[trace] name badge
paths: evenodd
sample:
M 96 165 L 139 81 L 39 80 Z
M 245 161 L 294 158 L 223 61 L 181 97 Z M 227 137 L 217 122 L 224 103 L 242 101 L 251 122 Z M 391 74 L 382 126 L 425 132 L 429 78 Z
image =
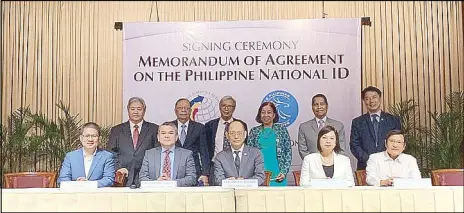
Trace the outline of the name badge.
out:
M 432 187 L 432 183 L 431 178 L 412 179 L 408 178 L 394 178 L 393 181 L 393 187 L 396 188 L 423 188 Z
M 140 186 L 141 189 L 152 189 L 169 188 L 176 188 L 177 186 L 177 181 L 160 181 L 154 180 L 156 181 L 141 181 Z
M 256 179 L 250 179 L 236 180 L 232 180 L 224 179 L 226 180 L 222 180 L 222 188 L 258 188 L 258 180 Z
M 60 183 L 60 189 L 65 189 L 80 190 L 97 189 L 98 187 L 98 182 L 96 181 L 64 181 Z
M 320 188 L 348 188 L 349 186 L 348 181 L 347 181 L 343 179 L 311 179 L 310 182 L 310 184 L 305 186 L 305 187 Z

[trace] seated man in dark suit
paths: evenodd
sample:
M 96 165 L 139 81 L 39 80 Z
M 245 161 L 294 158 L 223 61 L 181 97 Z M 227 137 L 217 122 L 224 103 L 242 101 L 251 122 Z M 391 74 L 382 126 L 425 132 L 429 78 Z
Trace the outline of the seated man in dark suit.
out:
M 258 179 L 258 185 L 263 185 L 265 176 L 264 169 L 264 161 L 260 150 L 256 148 L 248 146 L 244 144 L 247 132 L 242 121 L 234 121 L 230 123 L 229 128 L 226 134 L 231 145 L 231 149 L 225 149 L 217 154 L 214 160 L 214 173 L 216 185 L 222 185 L 222 180 L 227 179 Z
M 159 146 L 157 139 L 158 125 L 144 120 L 146 109 L 145 101 L 141 98 L 133 97 L 128 100 L 127 108 L 129 119 L 128 121 L 113 127 L 110 133 L 107 150 L 113 153 L 115 160 L 115 169 L 119 172 L 123 173 L 127 178 L 126 186 L 138 185 L 139 178 L 138 176 L 144 155 L 146 150 Z
M 385 112 L 380 109 L 381 103 L 381 92 L 377 87 L 369 86 L 362 91 L 362 99 L 368 111 L 366 114 L 357 117 L 352 120 L 350 140 L 350 149 L 352 153 L 358 160 L 357 167 L 358 170 L 365 170 L 369 156 L 369 155 L 380 152 L 385 151 L 385 147 L 383 143 L 385 141 L 387 133 L 391 130 L 401 130 L 401 125 L 400 118 Z
M 204 185 L 208 185 L 209 168 L 210 164 L 207 144 L 206 143 L 206 139 L 205 128 L 203 124 L 190 120 L 191 110 L 191 105 L 189 100 L 185 98 L 181 98 L 176 101 L 175 107 L 175 111 L 177 119 L 172 122 L 177 126 L 179 138 L 177 141 L 176 146 L 178 146 L 193 152 L 193 158 L 195 162 L 196 173 L 198 177 L 197 181 L 202 181 Z
M 230 143 L 226 136 L 226 132 L 231 122 L 236 120 L 241 121 L 241 120 L 232 117 L 236 107 L 236 102 L 234 98 L 230 96 L 224 96 L 219 103 L 219 110 L 221 115 L 219 118 L 208 121 L 205 125 L 206 137 L 208 147 L 209 159 L 211 163 L 214 163 L 213 159 L 216 155 L 224 149 L 230 149 Z M 216 185 L 212 182 L 214 182 L 214 165 L 210 164 L 210 172 L 209 181 L 211 185 Z M 247 130 L 247 125 L 242 120 L 246 132 Z
M 80 139 L 82 144 L 82 148 L 67 153 L 62 165 L 59 176 L 57 180 L 58 185 L 63 182 L 68 181 L 97 181 L 97 187 L 109 187 L 113 185 L 115 174 L 114 162 L 112 153 L 98 148 L 98 145 L 100 141 L 100 128 L 96 123 L 90 122 L 82 125 Z
M 197 184 L 196 177 L 195 165 L 192 154 L 192 151 L 174 146 L 178 138 L 177 128 L 173 123 L 167 122 L 159 126 L 157 137 L 162 147 L 156 147 L 145 152 L 139 176 L 141 181 L 145 181 L 156 180 L 161 181 L 172 180 L 176 180 L 179 187 L 195 186 Z

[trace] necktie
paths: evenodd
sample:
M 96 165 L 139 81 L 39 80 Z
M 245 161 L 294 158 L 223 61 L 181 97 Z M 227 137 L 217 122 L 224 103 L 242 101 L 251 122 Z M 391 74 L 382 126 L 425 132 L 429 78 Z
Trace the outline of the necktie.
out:
M 169 150 L 165 150 L 164 153 L 165 153 L 165 157 L 163 167 L 162 173 L 166 174 L 167 177 L 171 177 L 171 164 L 169 155 L 171 151 Z
M 139 134 L 138 125 L 134 125 L 133 136 L 133 145 L 134 149 L 136 148 L 138 140 Z
M 239 173 L 240 165 L 240 159 L 239 155 L 240 151 L 234 151 L 235 155 L 235 161 L 234 159 L 235 166 L 237 170 L 237 173 Z
M 183 124 L 181 126 L 182 129 L 181 130 L 180 140 L 183 147 L 186 137 L 186 129 L 185 131 L 186 126 L 187 125 Z
M 378 135 L 379 123 L 377 119 L 378 115 L 376 114 L 371 115 L 372 117 L 372 121 L 374 130 L 375 138 L 376 145 L 377 145 L 378 137 Z
M 319 120 L 318 122 L 319 124 L 319 128 L 318 126 L 319 130 L 323 128 L 324 124 L 324 120 Z
M 229 126 L 229 122 L 225 122 L 224 125 L 225 123 L 225 127 L 223 139 L 223 148 L 224 150 L 229 149 L 230 149 L 231 146 L 229 141 L 228 140 L 226 136 L 227 131 L 228 133 Z

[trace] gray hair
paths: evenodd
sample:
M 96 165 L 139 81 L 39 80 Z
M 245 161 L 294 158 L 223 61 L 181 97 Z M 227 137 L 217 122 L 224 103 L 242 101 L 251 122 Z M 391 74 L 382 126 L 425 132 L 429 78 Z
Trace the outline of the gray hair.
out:
M 159 125 L 158 129 L 158 133 L 159 133 L 161 126 L 169 126 L 175 129 L 175 135 L 178 135 L 178 130 L 176 125 L 172 122 L 166 122 L 162 123 L 161 125 Z
M 232 100 L 235 107 L 236 105 L 236 100 L 231 96 L 227 95 L 227 96 L 222 97 L 219 103 L 220 105 L 225 101 Z
M 143 109 L 146 110 L 146 105 L 144 99 L 139 97 L 131 97 L 128 102 L 127 107 L 128 110 L 130 106 L 133 103 L 138 102 L 142 104 L 143 105 Z

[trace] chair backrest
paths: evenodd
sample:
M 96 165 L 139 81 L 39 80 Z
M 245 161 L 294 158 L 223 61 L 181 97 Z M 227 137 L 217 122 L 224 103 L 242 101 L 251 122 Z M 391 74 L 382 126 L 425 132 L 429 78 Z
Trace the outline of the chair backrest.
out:
M 264 181 L 263 186 L 269 186 L 270 184 L 271 174 L 273 174 L 269 171 L 265 171 L 265 177 Z
M 295 183 L 296 186 L 300 186 L 300 179 L 301 171 L 299 170 L 297 171 L 293 171 L 293 172 Z
M 113 186 L 116 187 L 124 187 L 125 185 L 126 178 L 124 174 L 120 172 L 116 171 L 115 174 L 115 178 Z
M 367 185 L 366 180 L 366 170 L 357 170 L 355 171 L 356 177 L 356 185 L 359 186 L 365 186 Z
M 464 186 L 464 169 L 439 169 L 437 170 L 433 170 L 432 173 L 432 185 L 435 186 Z
M 56 188 L 57 172 L 21 172 L 19 173 L 10 173 L 4 174 L 4 188 Z

